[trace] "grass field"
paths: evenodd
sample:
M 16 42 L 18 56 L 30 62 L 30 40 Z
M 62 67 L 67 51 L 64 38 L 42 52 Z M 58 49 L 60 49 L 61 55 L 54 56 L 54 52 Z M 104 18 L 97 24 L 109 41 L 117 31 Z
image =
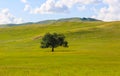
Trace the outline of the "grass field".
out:
M 2 28 L 0 28 L 0 76 L 120 76 L 120 22 L 62 22 L 60 23 L 49 24 L 47 25 L 34 24 L 23 26 L 17 26 Z M 66 39 L 69 43 L 69 48 L 65 48 L 61 47 L 55 48 L 55 52 L 53 53 L 51 52 L 51 48 L 45 49 L 41 49 L 40 46 L 41 37 L 48 32 L 52 33 L 54 32 L 59 33 L 63 33 L 66 37 Z

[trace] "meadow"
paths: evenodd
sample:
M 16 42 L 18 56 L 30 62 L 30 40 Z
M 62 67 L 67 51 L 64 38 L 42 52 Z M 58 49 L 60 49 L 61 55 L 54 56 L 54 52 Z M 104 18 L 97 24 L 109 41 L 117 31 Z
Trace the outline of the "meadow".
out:
M 120 76 L 120 22 L 59 22 L 51 24 L 42 24 L 44 25 L 38 24 L 34 24 L 18 26 L 14 26 L 10 27 L 0 28 L 0 76 Z M 45 33 L 49 33 L 48 32 L 52 33 L 56 32 L 57 33 L 63 33 L 66 37 L 66 39 L 69 43 L 69 47 L 67 48 L 60 47 L 56 48 L 54 53 L 51 52 L 51 48 L 44 49 L 40 48 L 40 43 L 41 39 Z

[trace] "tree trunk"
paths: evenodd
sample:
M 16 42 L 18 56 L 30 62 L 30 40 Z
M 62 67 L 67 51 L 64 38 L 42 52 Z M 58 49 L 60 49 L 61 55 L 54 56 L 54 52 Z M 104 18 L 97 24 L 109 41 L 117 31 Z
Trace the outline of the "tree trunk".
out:
M 52 47 L 52 52 L 54 52 L 54 47 Z

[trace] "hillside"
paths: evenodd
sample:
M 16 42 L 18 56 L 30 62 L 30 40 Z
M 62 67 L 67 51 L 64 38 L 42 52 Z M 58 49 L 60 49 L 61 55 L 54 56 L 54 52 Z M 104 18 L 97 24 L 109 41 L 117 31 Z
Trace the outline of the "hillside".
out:
M 101 42 L 106 41 L 111 42 L 111 40 L 115 42 L 116 41 L 118 40 L 119 42 L 119 31 L 120 33 L 119 26 L 120 28 L 119 24 L 120 22 L 89 22 L 60 22 L 62 23 L 57 23 L 45 25 L 37 24 L 32 24 L 28 26 L 19 26 L 4 28 L 0 28 L 0 44 L 3 44 L 1 45 L 0 46 L 1 47 L 0 49 L 3 50 L 7 49 L 6 47 L 6 46 L 10 48 L 8 48 L 10 51 L 10 49 L 21 50 L 16 48 L 22 48 L 22 50 L 26 48 L 27 50 L 28 46 L 30 48 L 34 48 L 34 50 L 39 50 L 39 39 L 33 40 L 37 37 L 42 36 L 46 33 L 49 32 L 55 32 L 62 33 L 66 35 L 68 40 L 69 40 L 70 45 L 74 45 L 70 43 L 74 43 L 78 45 L 79 46 L 75 49 L 80 48 L 82 49 L 83 43 L 84 45 L 86 41 L 91 41 L 91 42 L 95 40 L 99 41 L 100 43 L 104 44 L 106 44 Z M 84 49 L 87 50 L 89 46 L 87 47 L 84 46 Z M 91 50 L 95 49 L 96 48 L 91 48 Z M 74 42 L 71 41 L 75 40 L 74 41 Z M 18 47 L 13 47 L 16 46 Z M 110 49 L 109 47 L 108 49 Z M 20 45 L 22 46 L 19 46 Z M 82 47 L 79 47 L 80 46 Z M 4 48 L 6 49 L 3 49 Z
M 120 22 L 101 22 L 97 21 L 99 22 L 62 22 L 47 24 L 30 24 L 27 26 L 25 25 L 21 26 L 17 26 L 2 28 L 0 28 L 0 60 L 1 58 L 0 65 L 0 75 L 3 76 L 119 76 L 120 74 L 120 70 L 119 72 L 120 66 Z M 53 33 L 53 32 L 65 34 L 66 38 L 66 39 L 69 43 L 69 48 L 67 48 L 59 47 L 55 49 L 55 53 L 51 53 L 51 48 L 45 49 L 40 48 L 40 42 L 43 35 L 48 32 Z

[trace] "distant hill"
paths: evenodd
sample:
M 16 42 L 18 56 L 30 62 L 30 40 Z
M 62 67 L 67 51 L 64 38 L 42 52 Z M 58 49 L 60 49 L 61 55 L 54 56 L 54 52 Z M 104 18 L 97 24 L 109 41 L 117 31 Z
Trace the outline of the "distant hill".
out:
M 56 22 L 58 20 L 43 20 L 45 21 L 40 21 L 36 23 L 38 24 L 48 24 Z
M 93 18 L 66 18 L 64 19 L 60 19 L 56 21 L 60 22 L 59 21 L 63 22 L 70 21 L 68 22 L 73 22 L 86 21 L 101 21 Z
M 86 21 L 84 22 L 89 21 L 100 21 L 102 20 L 98 20 L 93 18 L 79 18 L 76 17 L 72 18 L 64 18 L 56 20 L 50 20 L 40 21 L 36 23 L 43 24 L 47 24 L 59 22 L 79 22 Z
M 0 25 L 0 27 L 13 26 L 25 25 L 34 24 L 50 24 L 60 22 L 89 22 L 87 21 L 91 22 L 95 21 L 93 22 L 97 21 L 101 21 L 102 20 L 98 20 L 93 18 L 82 18 L 74 17 L 72 18 L 63 18 L 56 20 L 47 20 L 36 22 L 30 22 L 19 24 L 8 24 Z

